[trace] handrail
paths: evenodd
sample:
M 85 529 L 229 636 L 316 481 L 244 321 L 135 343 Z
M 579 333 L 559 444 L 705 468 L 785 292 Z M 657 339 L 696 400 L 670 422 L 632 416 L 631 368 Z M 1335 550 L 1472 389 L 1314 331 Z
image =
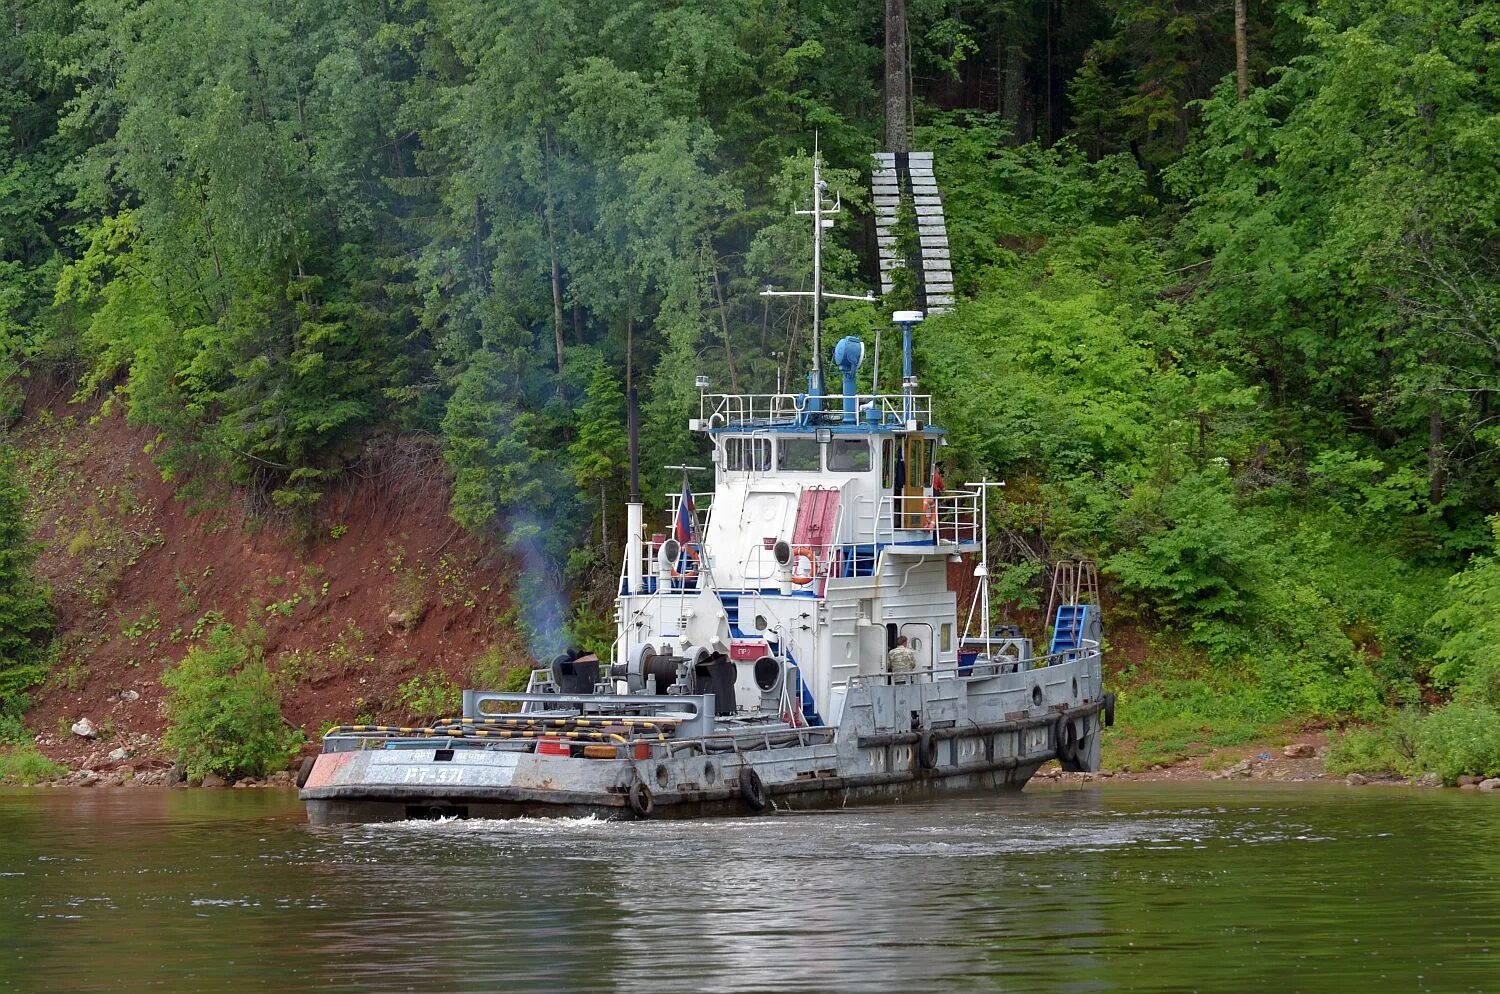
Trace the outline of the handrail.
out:
M 707 429 L 735 426 L 753 426 L 838 424 L 845 418 L 844 405 L 846 398 L 854 400 L 857 423 L 899 427 L 906 427 L 910 421 L 925 426 L 932 423 L 932 396 L 928 394 L 878 394 L 828 395 L 812 399 L 807 394 L 779 393 L 775 394 L 700 394 L 700 420 Z M 813 399 L 820 401 L 821 410 L 812 410 Z
M 894 541 L 897 532 L 924 532 L 932 535 L 937 544 L 962 544 L 979 542 L 982 527 L 981 496 L 977 491 L 948 491 L 939 495 L 885 495 L 881 497 L 872 529 L 874 541 Z M 898 516 L 923 522 L 930 520 L 932 526 L 912 528 L 897 525 Z
M 885 669 L 877 673 L 850 675 L 847 682 L 850 687 L 872 682 L 878 685 L 888 685 L 893 682 L 932 682 L 938 678 L 965 679 L 986 678 L 1004 672 L 1023 672 L 1047 668 L 1053 665 L 1087 659 L 1100 654 L 1100 642 L 1084 639 L 1080 648 L 1022 660 L 997 660 L 975 661 L 965 673 L 957 660 L 951 663 L 935 663 L 931 666 L 907 671 L 896 672 Z M 1023 665 L 1016 670 L 1001 670 L 1000 666 L 1012 666 L 1018 662 Z

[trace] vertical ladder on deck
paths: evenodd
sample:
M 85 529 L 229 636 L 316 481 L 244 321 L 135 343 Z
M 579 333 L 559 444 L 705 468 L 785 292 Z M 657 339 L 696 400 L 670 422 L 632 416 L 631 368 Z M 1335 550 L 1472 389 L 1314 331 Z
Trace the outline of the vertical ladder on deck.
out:
M 1056 563 L 1054 567 L 1046 617 L 1052 620 L 1053 631 L 1048 655 L 1064 653 L 1074 659 L 1084 648 L 1085 640 L 1098 640 L 1102 629 L 1101 608 L 1096 567 L 1092 560 L 1063 559 Z

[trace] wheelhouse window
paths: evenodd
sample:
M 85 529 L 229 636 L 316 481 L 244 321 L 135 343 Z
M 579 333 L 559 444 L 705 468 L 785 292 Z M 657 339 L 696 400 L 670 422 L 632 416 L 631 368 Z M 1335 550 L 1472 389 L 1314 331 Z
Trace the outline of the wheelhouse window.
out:
M 871 453 L 869 440 L 863 438 L 837 439 L 829 443 L 827 449 L 827 467 L 830 472 L 867 472 L 871 467 Z
M 771 440 L 763 437 L 730 437 L 725 440 L 725 469 L 732 471 L 767 471 L 771 464 Z
M 819 471 L 821 467 L 820 451 L 821 445 L 814 438 L 783 437 L 778 440 L 777 453 L 777 469 L 783 471 Z

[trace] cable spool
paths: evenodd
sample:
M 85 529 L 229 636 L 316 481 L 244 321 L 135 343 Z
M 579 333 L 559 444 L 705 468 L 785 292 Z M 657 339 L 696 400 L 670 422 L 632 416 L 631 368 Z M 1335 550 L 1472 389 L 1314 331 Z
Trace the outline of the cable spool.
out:
M 655 677 L 656 695 L 666 695 L 671 687 L 677 682 L 679 673 L 679 659 L 667 652 L 652 651 L 642 655 L 639 672 L 642 687 L 647 686 L 651 677 Z

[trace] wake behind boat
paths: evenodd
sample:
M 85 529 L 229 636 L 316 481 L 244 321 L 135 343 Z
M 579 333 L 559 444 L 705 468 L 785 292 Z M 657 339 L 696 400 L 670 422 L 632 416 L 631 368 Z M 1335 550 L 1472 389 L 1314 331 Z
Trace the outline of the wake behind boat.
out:
M 596 814 L 609 817 L 708 816 L 910 797 L 925 793 L 1023 787 L 1040 765 L 1056 757 L 1070 771 L 1099 769 L 1101 729 L 1113 720 L 1113 696 L 1102 690 L 1100 603 L 1092 563 L 1059 563 L 1047 614 L 1053 628 L 1046 652 L 1017 629 L 990 624 L 987 569 L 987 482 L 945 490 L 936 459 L 948 441 L 912 372 L 912 337 L 920 312 L 896 312 L 904 343 L 901 393 L 859 389 L 865 347 L 857 336 L 840 339 L 832 354 L 844 382 L 838 395 L 825 394 L 818 313 L 824 298 L 818 261 L 826 204 L 815 155 L 811 211 L 815 233 L 813 366 L 806 393 L 714 395 L 700 376 L 700 412 L 687 429 L 705 435 L 712 447 L 713 490 L 694 493 L 686 466 L 682 493 L 669 498 L 668 530 L 648 536 L 638 495 L 628 503 L 626 547 L 616 602 L 617 633 L 608 661 L 571 653 L 534 672 L 525 693 L 465 690 L 462 714 L 425 727 L 339 726 L 326 733 L 322 751 L 298 776 L 313 823 L 421 818 Z M 948 567 L 977 557 L 978 591 L 962 625 Z

